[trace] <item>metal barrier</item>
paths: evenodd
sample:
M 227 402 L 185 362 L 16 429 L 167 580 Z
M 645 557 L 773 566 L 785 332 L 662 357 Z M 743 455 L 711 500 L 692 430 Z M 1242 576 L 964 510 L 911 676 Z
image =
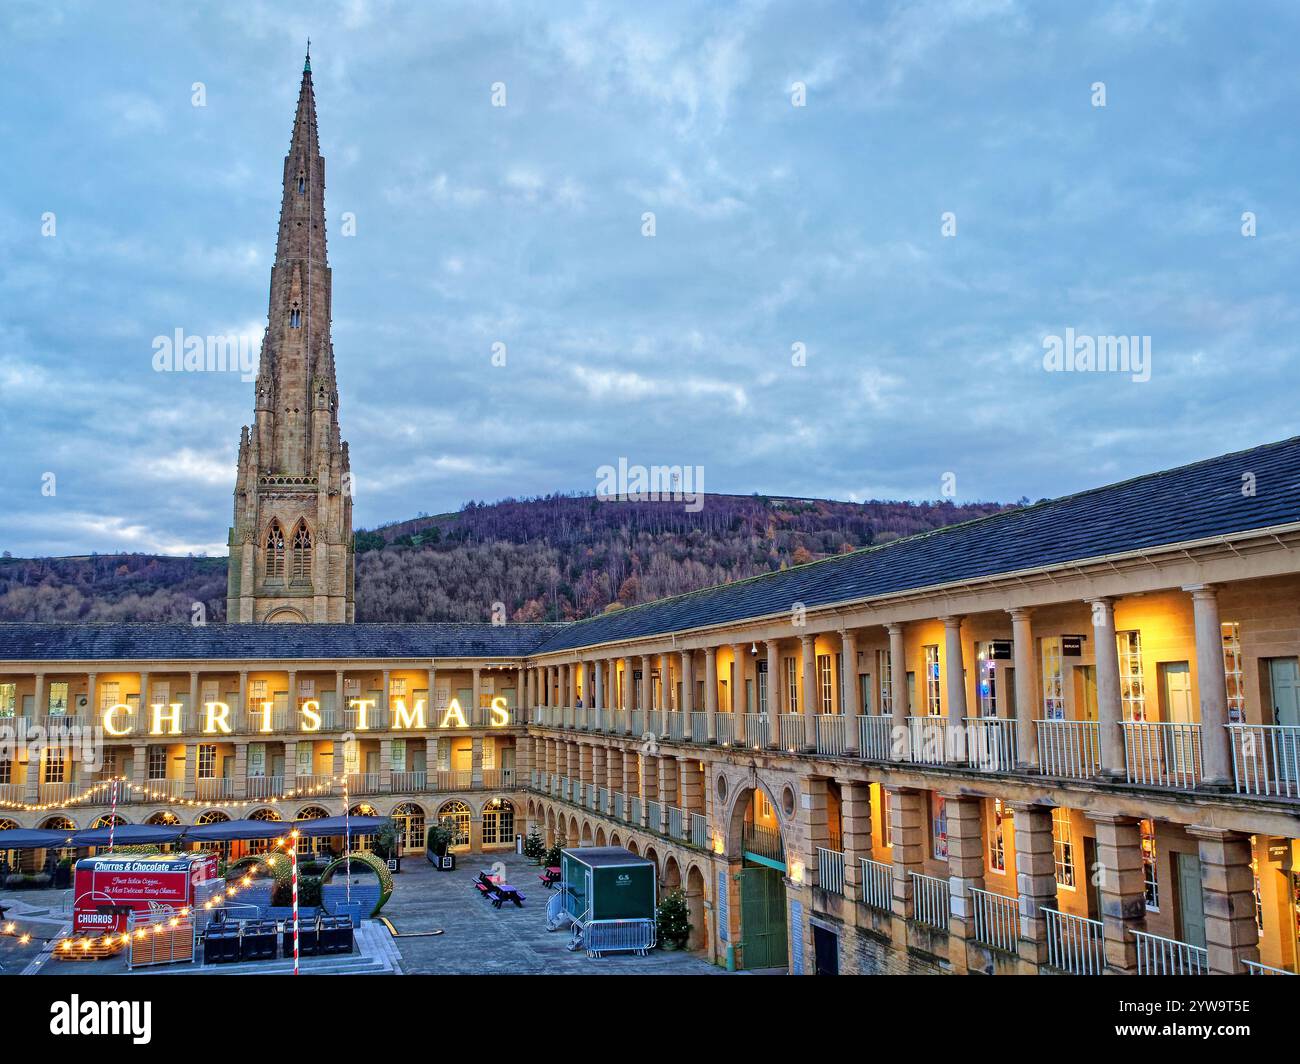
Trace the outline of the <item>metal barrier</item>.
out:
M 815 721 L 816 741 L 816 753 L 828 756 L 844 756 L 846 752 L 846 717 L 838 714 L 818 714 Z
M 1281 725 L 1229 724 L 1228 729 L 1233 761 L 1233 772 L 1236 793 L 1256 795 L 1300 796 L 1300 726 Z
M 1201 747 L 1200 724 L 1158 721 L 1126 721 L 1122 723 L 1125 747 L 1126 774 L 1128 782 L 1190 789 L 1198 784 L 1201 773 Z
M 619 919 L 615 920 L 593 920 L 581 925 L 584 943 L 588 956 L 598 957 L 605 953 L 616 952 L 634 952 L 645 957 L 656 944 L 656 921 L 652 919 Z

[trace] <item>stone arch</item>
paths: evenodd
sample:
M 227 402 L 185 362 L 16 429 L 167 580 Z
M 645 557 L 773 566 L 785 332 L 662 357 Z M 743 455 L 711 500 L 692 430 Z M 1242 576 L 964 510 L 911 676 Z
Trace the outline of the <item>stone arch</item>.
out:
M 595 845 L 598 847 L 604 847 L 607 843 L 606 835 L 604 827 L 598 825 L 596 830 L 595 839 Z
M 566 840 L 569 845 L 576 845 L 581 836 L 581 831 L 578 820 L 576 816 L 571 816 L 570 818 L 568 830 L 566 834 Z
M 263 619 L 264 623 L 306 623 L 307 619 L 301 611 L 293 607 L 287 606 L 280 606 L 267 613 Z
M 0 830 L 15 830 L 19 828 L 18 822 L 14 820 L 6 818 L 0 818 Z
M 95 819 L 90 825 L 90 829 L 107 828 L 111 825 L 117 827 L 125 826 L 129 825 L 129 821 L 124 817 L 119 814 L 103 814 Z
M 582 825 L 581 842 L 582 846 L 592 846 L 594 837 L 590 821 L 584 820 Z
M 45 830 L 65 830 L 70 831 L 77 830 L 76 821 L 66 815 L 58 814 L 46 818 L 39 824 L 39 828 Z
M 620 835 L 615 831 L 610 834 L 610 845 L 613 847 L 619 847 L 621 844 Z
M 659 886 L 661 879 L 660 859 L 656 847 L 651 843 L 647 843 L 644 850 L 643 856 L 655 866 L 655 874 L 657 887 Z
M 470 829 L 473 813 L 469 805 L 457 798 L 444 803 L 437 811 L 437 818 L 440 823 L 451 821 L 450 827 L 456 831 L 456 836 L 451 846 L 468 846 L 470 842 Z
M 633 838 L 629 838 L 626 844 L 626 849 L 635 855 L 639 855 L 640 851 L 637 840 Z
M 195 826 L 201 826 L 211 824 L 228 822 L 230 819 L 229 815 L 220 810 L 210 809 L 198 815 L 195 821 Z
M 176 826 L 182 824 L 179 816 L 170 810 L 158 810 L 153 813 L 142 822 L 149 825 Z
M 502 796 L 496 796 L 485 801 L 480 811 L 481 837 L 482 844 L 486 846 L 495 846 L 513 843 L 518 826 L 518 811 L 514 802 Z
M 662 893 L 681 888 L 682 882 L 680 867 L 675 856 L 667 853 L 664 858 L 660 883 Z
M 295 814 L 294 821 L 306 821 L 325 818 L 329 816 L 328 812 L 324 807 L 313 803 L 303 807 Z
M 279 822 L 283 819 L 279 811 L 268 807 L 263 807 L 254 811 L 248 815 L 247 819 L 260 821 L 273 822 Z
M 423 851 L 426 846 L 426 814 L 424 808 L 417 803 L 408 801 L 395 806 L 390 815 L 397 828 L 402 847 L 407 851 Z
M 728 857 L 738 857 L 742 852 L 745 827 L 756 794 L 761 792 L 771 807 L 777 827 L 778 841 L 783 846 L 787 822 L 778 800 L 764 781 L 758 779 L 755 784 L 736 786 L 726 821 L 725 851 Z
M 698 864 L 692 863 L 687 872 L 685 890 L 690 922 L 692 926 L 686 947 L 691 950 L 701 950 L 707 947 L 707 936 L 705 909 L 707 885 L 708 881 Z

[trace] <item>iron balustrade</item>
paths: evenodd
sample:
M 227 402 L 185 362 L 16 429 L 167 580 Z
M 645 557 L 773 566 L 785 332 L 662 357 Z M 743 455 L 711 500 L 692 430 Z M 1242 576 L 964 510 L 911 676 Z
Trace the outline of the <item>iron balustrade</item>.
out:
M 1011 954 L 1017 953 L 1019 936 L 1018 899 L 979 888 L 970 888 L 973 923 L 973 939 L 979 944 Z
M 709 839 L 707 819 L 704 815 L 692 812 L 689 816 L 689 833 L 688 840 L 691 845 L 704 849 L 709 849 Z
M 383 793 L 385 789 L 382 784 L 382 774 L 375 772 L 348 773 L 348 785 L 350 794 L 374 794 Z
M 766 749 L 770 743 L 771 736 L 769 719 L 766 714 L 744 713 L 745 746 L 751 749 L 758 750 Z
M 1208 975 L 1208 953 L 1205 948 L 1145 932 L 1131 931 L 1137 941 L 1137 975 Z
M 635 710 L 630 713 L 630 718 L 631 734 L 638 737 L 643 737 L 646 733 L 645 718 L 645 712 L 640 710 Z
M 1300 797 L 1300 725 L 1228 724 L 1235 790 L 1240 794 Z
M 13 783 L 0 784 L 0 802 L 11 803 L 22 803 L 24 800 L 25 784 Z
M 1016 723 L 1014 719 L 986 717 L 967 717 L 966 722 L 968 731 L 967 742 L 967 753 L 969 765 L 981 771 L 998 772 L 1013 772 L 1017 765 Z
M 778 714 L 778 741 L 781 748 L 789 752 L 795 752 L 801 750 L 805 745 L 805 727 L 802 715 L 795 713 Z
M 888 913 L 892 910 L 893 869 L 890 864 L 866 858 L 860 858 L 861 900 L 867 906 L 881 912 Z
M 513 769 L 505 768 L 486 768 L 482 770 L 483 787 L 490 789 L 510 788 L 514 786 L 514 779 L 515 773 Z
M 782 839 L 778 830 L 746 822 L 742 830 L 742 851 L 771 860 L 783 862 L 785 858 Z
M 685 815 L 682 809 L 671 805 L 668 809 L 668 833 L 672 838 L 681 839 L 685 837 Z
M 244 731 L 248 733 L 263 734 L 281 733 L 290 730 L 289 714 L 287 708 L 273 708 L 268 712 L 262 706 L 251 705 L 245 710 Z
M 718 745 L 727 746 L 733 746 L 735 741 L 734 724 L 734 714 L 719 711 L 715 716 L 715 740 Z
M 615 790 L 612 795 L 612 807 L 611 816 L 620 820 L 625 820 L 626 816 L 625 808 L 626 808 L 625 794 Z
M 647 733 L 657 738 L 663 737 L 664 733 L 663 716 L 663 712 L 659 710 L 651 710 L 646 712 L 646 719 L 645 728 Z
M 201 801 L 218 801 L 232 799 L 235 795 L 235 782 L 234 778 L 217 777 L 213 778 L 196 778 L 196 798 Z
M 1100 921 L 1061 912 L 1044 906 L 1042 910 L 1046 923 L 1048 964 L 1062 973 L 1078 975 L 1100 975 L 1105 973 L 1103 926 Z
M 1284 976 L 1295 975 L 1296 973 L 1283 969 L 1262 964 L 1263 963 L 1248 960 L 1244 960 L 1243 963 L 1246 968 L 1248 975 L 1269 975 Z
M 818 869 L 818 885 L 822 890 L 841 896 L 845 895 L 845 868 L 844 855 L 841 851 L 817 847 Z
M 691 731 L 691 741 L 698 744 L 704 744 L 708 742 L 708 714 L 704 711 L 692 711 L 690 715 Z
M 629 801 L 629 822 L 638 825 L 642 824 L 642 800 L 638 797 L 632 797 Z
M 947 761 L 948 723 L 946 717 L 936 716 L 912 716 L 908 718 L 909 730 L 909 759 L 911 763 L 933 765 L 942 765 Z
M 281 776 L 250 776 L 247 780 L 247 796 L 251 799 L 262 799 L 276 797 L 284 792 L 285 777 Z M 159 782 L 178 782 L 176 781 L 155 781 Z
M 427 772 L 423 770 L 402 770 L 391 772 L 391 790 L 395 792 L 416 792 L 425 791 L 427 784 Z
M 892 717 L 887 715 L 863 715 L 858 718 L 859 740 L 859 756 L 867 760 L 888 761 L 892 756 Z
M 658 800 L 647 800 L 645 804 L 646 810 L 647 825 L 648 829 L 658 833 L 662 833 L 663 811 L 663 806 Z
M 469 790 L 472 782 L 472 770 L 457 770 L 441 769 L 436 771 L 436 790 L 441 791 Z
M 666 735 L 669 740 L 681 742 L 684 738 L 686 713 L 678 712 L 670 712 L 666 715 Z
M 845 756 L 847 748 L 846 739 L 846 717 L 838 714 L 821 714 L 816 716 L 815 726 L 816 738 L 816 752 L 821 755 L 841 757 Z
M 947 932 L 949 928 L 950 914 L 950 893 L 949 884 L 946 880 L 916 872 L 910 872 L 913 887 L 914 921 L 932 929 Z
M 1194 788 L 1201 776 L 1201 740 L 1199 723 L 1126 721 L 1122 723 L 1124 739 L 1127 782 L 1178 788 Z
M 81 783 L 76 781 L 64 781 L 62 782 L 43 782 L 39 784 L 38 789 L 39 800 L 41 804 L 64 804 L 78 797 L 81 792 Z
M 1100 737 L 1098 721 L 1034 720 L 1038 745 L 1040 770 L 1045 775 L 1086 780 L 1100 773 Z

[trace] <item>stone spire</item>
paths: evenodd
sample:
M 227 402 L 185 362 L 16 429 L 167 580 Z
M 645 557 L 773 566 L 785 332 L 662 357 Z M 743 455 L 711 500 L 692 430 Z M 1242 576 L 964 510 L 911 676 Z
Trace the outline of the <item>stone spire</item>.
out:
M 282 197 L 274 263 L 271 270 L 268 314 L 255 388 L 255 423 L 245 443 L 241 440 L 228 592 L 229 620 L 297 619 L 323 621 L 352 621 L 350 470 L 338 422 L 338 396 L 331 336 L 331 273 L 328 263 L 324 204 L 325 170 L 320 150 L 309 50 L 305 61 L 288 153 L 284 161 Z M 283 567 L 274 552 L 277 531 L 284 537 Z M 294 546 L 305 542 L 296 530 L 304 524 L 311 544 L 310 551 Z

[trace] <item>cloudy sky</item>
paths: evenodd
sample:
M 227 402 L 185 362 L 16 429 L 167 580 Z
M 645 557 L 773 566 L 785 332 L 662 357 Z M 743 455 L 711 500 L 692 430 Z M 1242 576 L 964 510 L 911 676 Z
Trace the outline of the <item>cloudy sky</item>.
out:
M 20 555 L 126 550 L 224 553 L 239 428 L 252 418 L 252 386 L 235 375 L 154 372 L 153 338 L 174 333 L 261 335 L 280 189 L 305 40 L 310 35 L 327 185 L 341 418 L 357 479 L 358 526 L 456 508 L 467 500 L 595 488 L 597 467 L 618 462 L 702 465 L 707 491 L 934 499 L 952 482 L 960 499 L 1042 498 L 1295 434 L 1300 230 L 1300 70 L 1293 58 L 1300 17 L 1292 4 L 1058 3 L 958 0 L 951 3 L 427 4 L 384 3 L 77 4 L 42 1 L 0 7 L 0 439 L 0 546 Z M 1150 375 L 1045 371 L 1044 338 L 1075 334 L 1150 336 Z M 356 215 L 356 236 L 340 234 L 342 213 Z

